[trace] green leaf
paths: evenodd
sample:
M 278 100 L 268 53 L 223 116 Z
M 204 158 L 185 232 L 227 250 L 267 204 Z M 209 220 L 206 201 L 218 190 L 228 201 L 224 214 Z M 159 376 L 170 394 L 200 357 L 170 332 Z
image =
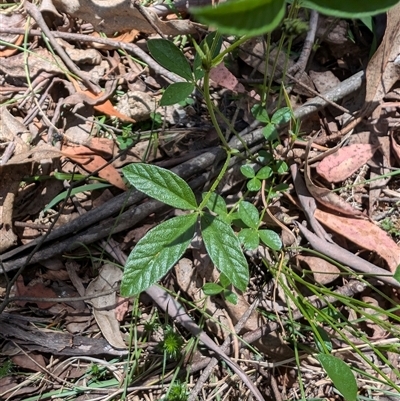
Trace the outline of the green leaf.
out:
M 238 299 L 237 295 L 233 292 L 227 289 L 225 289 L 223 294 L 225 299 L 229 302 L 233 304 L 233 305 L 237 305 Z
M 284 15 L 285 9 L 285 0 L 232 0 L 221 4 L 216 7 L 208 6 L 189 9 L 202 23 L 216 27 L 221 33 L 237 35 L 260 35 L 271 31 L 278 26 Z
M 254 205 L 249 202 L 245 201 L 241 201 L 239 205 L 239 217 L 248 227 L 252 228 L 257 229 L 259 224 L 259 214 L 257 209 Z
M 194 89 L 194 84 L 189 82 L 178 82 L 172 84 L 168 86 L 164 92 L 160 101 L 160 106 L 166 106 L 173 105 L 186 100 L 190 96 Z
M 174 265 L 181 257 L 190 243 L 194 235 L 197 221 L 197 214 L 191 214 L 187 215 L 179 216 L 166 221 L 152 229 L 139 241 L 129 256 L 125 265 L 124 273 L 121 285 L 121 294 L 126 297 L 136 295 L 145 290 L 162 278 Z
M 357 401 L 357 384 L 354 375 L 349 366 L 345 362 L 338 358 L 331 355 L 324 354 L 320 354 L 317 356 L 322 366 L 338 391 L 341 393 L 346 401 Z
M 276 192 L 281 192 L 289 190 L 289 188 L 290 188 L 288 184 L 284 183 L 281 183 L 273 187 L 273 191 Z
M 366 1 L 362 0 L 306 0 L 301 3 L 304 6 L 325 14 L 341 18 L 359 18 L 367 16 L 370 16 L 382 13 L 386 11 L 398 3 L 398 0 L 370 0 Z
M 399 282 L 400 282 L 400 265 L 398 265 L 395 272 L 393 277 Z
M 220 283 L 224 289 L 225 288 L 226 288 L 232 284 L 228 278 L 227 276 L 222 273 L 221 272 L 219 279 Z
M 168 70 L 184 78 L 189 81 L 193 81 L 193 76 L 191 68 L 189 63 L 184 55 L 180 49 L 170 41 L 165 39 L 153 39 L 146 42 L 151 55 L 159 64 Z
M 282 248 L 282 243 L 280 238 L 278 234 L 275 232 L 271 230 L 259 230 L 258 233 L 260 238 L 262 242 L 270 248 L 270 249 L 278 251 Z
M 195 196 L 189 185 L 180 177 L 171 171 L 156 166 L 140 163 L 133 163 L 122 168 L 124 175 L 130 183 L 143 193 L 173 207 L 188 210 L 197 209 L 197 204 Z
M 249 274 L 247 262 L 241 249 L 240 243 L 230 225 L 218 218 L 206 213 L 201 218 L 201 230 L 204 243 L 207 251 L 211 259 L 218 269 L 227 276 L 234 286 L 243 291 L 245 290 L 249 280 Z
M 269 141 L 272 141 L 278 138 L 278 132 L 275 125 L 271 123 L 269 124 L 268 124 L 264 127 L 262 132 L 265 139 Z
M 247 187 L 249 191 L 259 191 L 261 188 L 261 181 L 257 178 L 253 178 L 247 182 Z
M 322 353 L 326 350 L 326 351 L 331 352 L 332 348 L 332 343 L 330 339 L 329 335 L 321 326 L 317 326 L 316 328 L 318 332 L 320 337 L 318 337 L 315 332 L 314 335 L 314 340 L 318 350 Z M 322 345 L 320 339 L 321 338 L 323 342 L 323 344 Z
M 207 283 L 203 285 L 202 289 L 205 295 L 210 296 L 219 294 L 225 289 L 219 285 L 215 283 Z
M 275 112 L 271 120 L 271 121 L 274 125 L 278 125 L 283 124 L 289 122 L 292 116 L 292 115 L 291 111 L 289 107 L 283 107 Z
M 272 169 L 268 166 L 265 166 L 259 170 L 256 175 L 257 178 L 261 180 L 263 180 L 267 179 L 271 177 L 273 173 Z
M 44 208 L 43 212 L 47 211 L 57 204 L 65 199 L 69 193 L 70 196 L 75 195 L 75 194 L 87 191 L 92 191 L 98 189 L 109 187 L 111 186 L 110 184 L 98 183 L 94 184 L 89 184 L 74 188 L 69 192 L 65 191 L 61 193 L 51 200 L 48 205 Z
M 193 64 L 193 68 L 196 81 L 204 77 L 204 70 L 202 67 L 202 57 L 207 58 L 207 56 L 204 52 L 208 50 L 212 52 L 209 55 L 212 60 L 217 57 L 220 52 L 222 45 L 222 36 L 219 34 L 217 39 L 215 39 L 217 32 L 217 30 L 208 34 L 199 45 L 194 42 L 196 52 Z
M 251 111 L 255 119 L 261 122 L 266 123 L 270 123 L 271 121 L 269 117 L 266 109 L 260 104 L 255 104 L 251 109 Z
M 227 213 L 227 206 L 225 201 L 224 198 L 214 192 L 213 192 L 209 198 L 206 207 L 215 213 L 219 215 L 226 215 Z M 206 195 L 206 193 L 202 194 L 203 198 L 203 200 Z
M 248 164 L 244 164 L 246 165 L 242 165 L 240 168 L 241 173 L 247 178 L 251 178 L 255 177 L 255 173 L 253 167 Z
M 238 237 L 240 241 L 243 245 L 245 249 L 252 250 L 256 249 L 258 247 L 259 243 L 259 238 L 257 230 L 250 228 L 244 228 L 239 232 Z
M 288 170 L 288 166 L 286 162 L 282 160 L 277 160 L 275 164 L 274 169 L 278 174 L 283 174 L 287 172 Z

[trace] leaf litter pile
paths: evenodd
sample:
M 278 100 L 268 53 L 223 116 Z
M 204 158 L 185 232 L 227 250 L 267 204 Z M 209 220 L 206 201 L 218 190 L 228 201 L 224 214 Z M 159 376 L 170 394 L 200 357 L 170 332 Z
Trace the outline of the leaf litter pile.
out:
M 0 22 L 0 152 L 0 258 L 1 266 L 0 347 L 0 400 L 68 399 L 73 400 L 187 400 L 235 399 L 294 400 L 298 399 L 355 400 L 352 385 L 362 399 L 395 400 L 400 389 L 398 304 L 400 251 L 399 182 L 396 174 L 400 161 L 398 69 L 396 62 L 400 49 L 400 6 L 375 21 L 382 34 L 369 58 L 373 35 L 360 21 L 346 21 L 300 12 L 298 18 L 309 27 L 290 37 L 284 27 L 273 31 L 266 65 L 264 37 L 250 38 L 209 73 L 212 81 L 211 100 L 219 111 L 218 120 L 231 147 L 241 149 L 243 157 L 236 157 L 217 190 L 228 206 L 219 213 L 236 213 L 233 226 L 244 248 L 250 271 L 250 282 L 243 293 L 230 286 L 212 263 L 199 236 L 195 236 L 188 251 L 169 274 L 136 299 L 118 296 L 126 257 L 149 230 L 179 213 L 131 188 L 122 175 L 122 167 L 139 161 L 171 169 L 189 183 L 197 195 L 209 189 L 225 160 L 200 91 L 193 91 L 185 101 L 163 107 L 159 105 L 164 88 L 183 79 L 158 64 L 148 51 L 147 41 L 161 36 L 174 42 L 192 65 L 196 53 L 192 39 L 199 43 L 208 33 L 207 27 L 189 20 L 184 2 L 176 1 L 174 12 L 162 4 L 146 7 L 128 2 L 44 0 L 41 4 L 2 2 Z M 254 205 L 262 216 L 261 227 L 277 234 L 279 246 L 253 243 L 245 215 Z M 308 30 L 315 32 L 313 51 L 305 64 L 299 56 Z M 264 75 L 271 83 L 265 107 L 261 107 Z M 286 49 L 277 46 L 282 35 Z M 235 38 L 224 38 L 224 47 Z

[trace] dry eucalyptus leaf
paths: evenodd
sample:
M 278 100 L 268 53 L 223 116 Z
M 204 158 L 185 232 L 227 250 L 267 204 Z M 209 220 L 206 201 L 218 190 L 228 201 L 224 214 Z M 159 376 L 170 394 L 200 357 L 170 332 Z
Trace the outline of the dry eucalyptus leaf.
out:
M 313 272 L 314 280 L 318 283 L 324 285 L 331 283 L 339 277 L 340 271 L 338 267 L 323 259 L 318 257 L 310 256 L 306 256 L 298 255 L 297 260 L 307 265 L 308 268 Z
M 361 248 L 374 252 L 384 260 L 393 274 L 400 263 L 400 249 L 397 245 L 386 232 L 368 220 L 352 219 L 327 213 L 317 209 L 315 212 L 315 217 L 325 226 L 336 233 L 346 238 L 357 245 Z
M 338 151 L 324 158 L 317 166 L 317 173 L 329 182 L 335 183 L 343 181 L 354 173 L 366 163 L 373 155 L 379 146 L 367 144 L 354 144 L 339 149 Z
M 381 44 L 369 62 L 366 71 L 366 94 L 364 111 L 372 112 L 390 90 L 400 77 L 400 2 L 387 12 L 387 24 L 385 34 Z
M 65 12 L 73 17 L 82 19 L 92 24 L 95 30 L 99 32 L 103 32 L 108 35 L 112 35 L 116 32 L 121 32 L 134 29 L 144 33 L 156 33 L 154 28 L 138 10 L 132 6 L 132 0 L 52 0 L 58 11 Z M 145 10 L 147 16 L 152 22 L 163 34 L 173 36 L 197 33 L 194 24 L 188 20 L 161 21 L 157 15 L 149 10 Z
M 116 292 L 98 297 L 92 298 L 89 303 L 93 306 L 93 312 L 97 323 L 104 337 L 114 348 L 121 349 L 125 349 L 126 345 L 123 339 L 118 322 L 115 315 L 116 299 Z M 85 296 L 91 296 L 111 290 L 114 288 L 117 289 L 116 284 L 122 280 L 122 271 L 116 266 L 110 264 L 106 264 L 100 269 L 98 277 L 89 284 L 86 290 Z
M 360 211 L 354 208 L 338 195 L 326 188 L 317 186 L 313 182 L 311 178 L 310 169 L 308 162 L 308 157 L 311 146 L 314 138 L 311 138 L 307 144 L 305 159 L 305 163 L 304 176 L 306 185 L 308 190 L 315 200 L 329 209 L 340 213 L 346 215 L 350 216 L 365 217 Z
M 211 69 L 210 74 L 210 78 L 218 85 L 228 89 L 234 91 L 241 93 L 245 92 L 244 86 L 238 82 L 237 78 L 227 69 L 222 62 L 215 67 Z

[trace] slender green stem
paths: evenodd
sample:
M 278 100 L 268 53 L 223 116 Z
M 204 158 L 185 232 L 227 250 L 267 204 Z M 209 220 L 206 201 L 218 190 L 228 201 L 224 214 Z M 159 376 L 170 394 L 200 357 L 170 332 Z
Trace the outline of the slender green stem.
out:
M 215 191 L 221 180 L 225 174 L 227 169 L 228 169 L 230 160 L 232 155 L 231 153 L 232 152 L 227 150 L 227 157 L 223 166 L 218 176 L 210 189 L 206 194 L 203 200 L 199 206 L 197 210 L 199 211 L 203 210 L 212 194 Z
M 222 62 L 223 58 L 232 51 L 250 38 L 250 36 L 246 35 L 245 35 L 229 46 L 224 50 L 216 57 L 212 60 L 212 65 L 215 66 Z
M 231 151 L 230 150 L 230 147 L 223 134 L 216 118 L 212 101 L 210 95 L 210 72 L 208 69 L 206 72 L 205 70 L 204 83 L 204 97 L 208 111 L 209 112 L 212 123 L 217 132 L 218 136 L 227 152 Z

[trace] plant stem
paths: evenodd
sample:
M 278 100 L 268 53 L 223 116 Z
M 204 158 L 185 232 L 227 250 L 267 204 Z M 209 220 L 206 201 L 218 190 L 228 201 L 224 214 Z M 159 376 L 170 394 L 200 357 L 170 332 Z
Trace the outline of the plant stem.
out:
M 229 164 L 232 154 L 230 150 L 227 150 L 227 157 L 223 166 L 218 176 L 210 189 L 206 194 L 203 200 L 199 206 L 197 210 L 199 211 L 203 210 L 208 201 L 211 196 L 211 194 L 215 191 L 221 180 L 225 174 L 229 166 Z
M 244 35 L 235 42 L 229 46 L 224 50 L 216 57 L 212 60 L 212 65 L 215 66 L 219 64 L 227 54 L 231 52 L 236 48 L 246 41 L 251 37 L 247 35 Z
M 212 123 L 217 132 L 218 136 L 227 152 L 231 151 L 230 150 L 230 147 L 223 134 L 216 118 L 213 105 L 211 100 L 210 93 L 210 72 L 208 69 L 206 72 L 205 70 L 204 83 L 204 97 L 208 111 L 209 112 Z

